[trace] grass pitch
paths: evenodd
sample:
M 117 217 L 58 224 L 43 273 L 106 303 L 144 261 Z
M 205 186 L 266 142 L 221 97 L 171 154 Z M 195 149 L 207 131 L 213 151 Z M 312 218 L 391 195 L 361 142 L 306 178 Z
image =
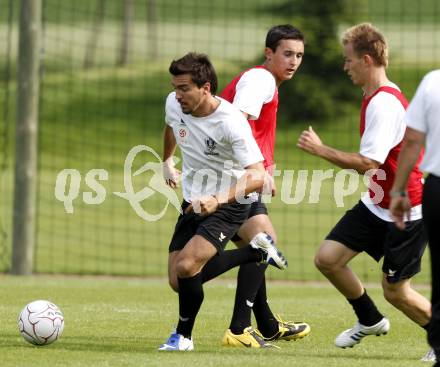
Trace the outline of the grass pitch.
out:
M 22 277 L 0 276 L 0 318 L 1 324 L 0 343 L 1 367 L 30 366 L 34 367 L 51 366 L 162 366 L 308 366 L 312 367 L 327 366 L 384 366 L 415 367 L 428 365 L 418 360 L 428 350 L 424 330 L 414 324 L 383 300 L 380 289 L 370 286 L 369 291 L 381 310 L 390 318 L 392 326 L 389 334 L 379 338 L 371 336 L 352 349 L 337 349 L 333 343 L 334 337 L 341 331 L 351 326 L 355 319 L 350 307 L 336 291 L 325 283 L 298 284 L 289 282 L 269 283 L 269 296 L 273 311 L 281 314 L 286 320 L 304 320 L 311 324 L 312 332 L 307 338 L 294 342 L 279 342 L 280 350 L 253 350 L 222 347 L 220 343 L 224 331 L 228 327 L 232 309 L 235 281 L 226 279 L 213 281 L 205 286 L 205 300 L 194 329 L 195 351 L 186 353 L 158 352 L 157 348 L 168 336 L 176 321 L 177 309 L 177 297 L 168 287 L 165 280 L 80 277 Z M 65 316 L 65 329 L 62 338 L 50 346 L 37 347 L 25 342 L 19 334 L 17 327 L 18 314 L 25 304 L 36 299 L 49 299 L 61 308 Z M 427 294 L 427 290 L 422 288 L 421 293 Z

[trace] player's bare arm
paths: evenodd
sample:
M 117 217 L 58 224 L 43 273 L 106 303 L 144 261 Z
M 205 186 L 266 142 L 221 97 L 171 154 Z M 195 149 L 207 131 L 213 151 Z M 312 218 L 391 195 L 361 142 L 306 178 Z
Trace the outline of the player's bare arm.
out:
M 186 212 L 194 211 L 203 216 L 209 215 L 213 213 L 223 204 L 231 203 L 236 201 L 241 197 L 243 197 L 248 194 L 260 190 L 264 184 L 265 170 L 263 164 L 260 162 L 245 167 L 245 174 L 237 181 L 236 185 L 231 186 L 228 192 L 224 192 L 213 196 L 207 196 L 199 198 L 193 200 L 191 204 L 187 207 Z
M 411 210 L 411 203 L 406 193 L 406 189 L 409 175 L 416 162 L 425 140 L 425 134 L 409 127 L 408 127 L 406 131 L 401 152 L 399 156 L 398 163 L 399 170 L 397 170 L 395 180 L 392 188 L 390 194 L 392 198 L 390 205 L 390 211 L 397 227 L 401 229 L 405 228 L 404 220 Z
M 174 163 L 173 158 L 176 148 L 176 142 L 174 134 L 172 128 L 166 124 L 164 131 L 164 139 L 163 144 L 164 148 L 163 155 L 163 173 L 166 184 L 172 188 L 177 188 L 179 180 L 180 174 L 180 170 L 176 169 Z
M 301 149 L 313 155 L 315 155 L 325 159 L 330 162 L 344 169 L 355 169 L 358 173 L 363 174 L 372 169 L 377 169 L 380 165 L 379 163 L 356 152 L 344 152 L 328 146 L 324 145 L 318 135 L 310 125 L 308 130 L 303 131 L 298 140 L 297 146 Z
M 253 192 L 258 191 L 263 188 L 264 183 L 265 171 L 262 161 L 245 167 L 245 172 L 243 176 L 237 181 L 236 185 L 231 186 L 228 192 L 223 193 L 219 193 L 216 197 L 220 205 L 227 203 L 231 203 L 244 196 L 248 194 Z

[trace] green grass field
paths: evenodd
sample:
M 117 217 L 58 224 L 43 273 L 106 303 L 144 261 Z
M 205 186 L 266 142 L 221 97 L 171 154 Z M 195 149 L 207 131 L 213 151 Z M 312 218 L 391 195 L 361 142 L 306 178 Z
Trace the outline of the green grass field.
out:
M 346 366 L 421 367 L 428 365 L 418 361 L 427 350 L 424 330 L 412 323 L 383 300 L 380 289 L 371 286 L 367 288 L 382 312 L 390 318 L 392 326 L 389 334 L 380 338 L 373 336 L 367 338 L 355 348 L 343 350 L 335 347 L 332 342 L 338 333 L 353 325 L 354 319 L 351 308 L 336 291 L 325 283 L 308 283 L 278 282 L 269 284 L 269 296 L 272 309 L 287 319 L 308 321 L 313 331 L 307 338 L 294 342 L 279 342 L 280 350 L 254 350 L 227 348 L 219 346 L 223 333 L 228 326 L 232 308 L 235 281 L 226 279 L 213 281 L 205 286 L 205 298 L 194 331 L 195 351 L 186 353 L 160 353 L 155 350 L 168 336 L 176 321 L 177 297 L 168 287 L 165 279 L 113 278 L 44 276 L 24 277 L 0 276 L 0 316 L 1 324 L 0 343 L 1 367 L 112 366 L 156 366 L 160 367 L 177 366 L 275 366 L 342 367 Z M 65 317 L 65 330 L 60 340 L 50 346 L 36 347 L 24 341 L 18 333 L 17 316 L 26 303 L 37 299 L 49 299 L 61 308 Z M 420 291 L 427 295 L 426 288 Z

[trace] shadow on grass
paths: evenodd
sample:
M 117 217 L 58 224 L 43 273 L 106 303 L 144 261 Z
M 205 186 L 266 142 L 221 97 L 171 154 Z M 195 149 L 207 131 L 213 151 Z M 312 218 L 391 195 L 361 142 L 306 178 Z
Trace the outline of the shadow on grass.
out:
M 104 339 L 92 339 L 79 337 L 64 337 L 52 344 L 44 346 L 38 346 L 30 344 L 23 339 L 17 337 L 17 334 L 4 334 L 0 336 L 0 350 L 3 349 L 14 348 L 14 350 L 21 350 L 24 352 L 30 349 L 74 351 L 101 352 L 106 352 L 119 353 L 123 352 L 138 353 L 144 353 L 148 350 L 146 344 L 143 340 L 124 337 L 107 337 Z
M 12 349 L 16 352 L 25 354 L 31 350 L 44 352 L 50 350 L 51 353 L 58 351 L 64 352 L 113 353 L 129 353 L 153 355 L 157 353 L 166 358 L 174 358 L 175 353 L 165 353 L 157 351 L 157 346 L 161 343 L 158 341 L 152 342 L 151 339 L 130 338 L 126 336 L 122 337 L 114 337 L 98 338 L 92 339 L 80 336 L 72 337 L 62 337 L 62 339 L 48 346 L 35 346 L 26 342 L 14 333 L 8 333 L 0 336 L 0 355 L 3 354 L 2 350 Z M 416 363 L 416 359 L 410 356 L 370 352 L 367 354 L 363 351 L 345 351 L 336 352 L 302 350 L 297 348 L 290 350 L 283 347 L 282 350 L 273 349 L 269 350 L 264 350 L 232 348 L 216 348 L 215 351 L 211 348 L 202 347 L 191 353 L 185 353 L 185 355 L 210 359 L 215 358 L 224 358 L 221 356 L 228 356 L 232 359 L 234 355 L 247 355 L 261 358 L 262 357 L 272 358 L 278 355 L 283 358 L 302 359 L 309 361 L 341 360 L 355 364 L 361 360 L 370 361 L 374 366 L 378 361 L 399 363 L 406 365 L 411 362 Z M 324 362 L 317 362 L 319 366 Z M 179 359 L 183 354 L 179 353 Z

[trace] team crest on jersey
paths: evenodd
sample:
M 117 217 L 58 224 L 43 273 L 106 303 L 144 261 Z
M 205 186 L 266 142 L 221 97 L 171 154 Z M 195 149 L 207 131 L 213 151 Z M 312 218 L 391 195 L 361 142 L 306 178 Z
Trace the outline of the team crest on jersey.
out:
M 180 144 L 186 144 L 187 142 L 187 137 L 188 133 L 186 129 L 183 127 L 178 129 L 178 140 Z
M 204 152 L 205 154 L 206 155 L 219 155 L 219 153 L 215 151 L 217 143 L 211 138 L 209 137 L 205 139 L 206 148 Z

